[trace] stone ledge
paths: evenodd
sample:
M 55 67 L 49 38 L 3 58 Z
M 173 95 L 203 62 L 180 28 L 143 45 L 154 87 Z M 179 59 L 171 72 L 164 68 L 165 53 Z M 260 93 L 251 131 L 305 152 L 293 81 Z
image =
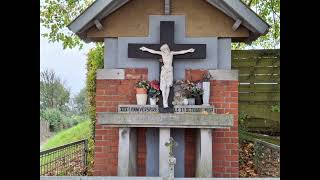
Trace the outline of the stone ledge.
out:
M 215 70 L 208 70 L 208 71 L 213 78 L 211 79 L 214 80 L 238 80 L 238 70 L 229 70 L 217 69 Z
M 128 113 L 113 113 L 105 112 L 103 113 L 97 113 L 98 124 L 104 125 L 102 124 L 108 125 L 111 127 L 156 127 L 179 128 L 223 128 L 232 127 L 234 123 L 233 120 L 233 115 L 229 114 L 183 114 L 161 113 L 150 114 Z
M 108 79 L 121 80 L 125 79 L 125 70 L 123 69 L 98 69 L 97 71 L 97 75 L 96 79 Z

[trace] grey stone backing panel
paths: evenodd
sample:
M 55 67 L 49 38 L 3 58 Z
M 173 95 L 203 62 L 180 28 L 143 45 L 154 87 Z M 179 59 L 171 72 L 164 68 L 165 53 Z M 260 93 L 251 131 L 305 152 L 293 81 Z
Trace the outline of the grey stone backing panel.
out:
M 176 114 L 168 113 L 148 114 L 132 113 L 134 114 L 118 113 L 112 113 L 106 112 L 108 113 L 97 113 L 98 120 L 98 124 L 107 124 L 111 127 L 160 127 L 183 128 L 221 128 L 232 127 L 234 123 L 233 120 L 233 115 L 229 114 L 209 114 L 205 115 L 201 114 Z
M 231 69 L 231 39 L 229 38 L 219 38 L 218 41 L 218 68 L 216 69 Z
M 105 38 L 104 41 L 104 68 L 110 69 L 115 68 L 119 68 L 118 63 L 118 38 Z
M 179 128 L 172 128 L 171 131 L 171 137 L 176 141 L 178 145 L 177 146 L 173 148 L 173 152 L 174 156 L 176 159 L 176 163 L 174 169 L 174 177 L 184 177 L 185 175 L 185 171 L 184 167 L 185 163 L 185 129 Z
M 165 180 L 161 177 L 129 177 L 109 176 L 40 176 L 40 180 Z M 280 178 L 275 178 L 264 177 L 260 178 L 175 178 L 175 180 L 280 180 Z
M 159 62 L 154 59 L 148 59 L 128 58 L 128 43 L 160 43 L 160 21 L 175 21 L 175 44 L 207 44 L 207 59 L 184 59 L 174 60 L 174 79 L 184 79 L 185 75 L 185 69 L 218 69 L 218 56 L 223 59 L 219 59 L 220 67 L 227 69 L 231 69 L 231 55 L 227 55 L 231 52 L 231 45 L 227 43 L 232 41 L 229 38 L 217 39 L 217 37 L 193 38 L 185 37 L 185 16 L 178 15 L 172 16 L 151 15 L 149 18 L 149 37 L 119 37 L 118 40 L 115 38 L 105 38 L 105 68 L 148 68 L 148 80 L 159 80 Z M 222 53 L 218 53 L 218 45 L 222 46 L 219 49 Z M 117 52 L 117 58 L 115 55 Z
M 146 137 L 147 152 L 146 161 L 146 176 L 152 176 L 156 177 L 159 176 L 159 128 L 147 128 Z

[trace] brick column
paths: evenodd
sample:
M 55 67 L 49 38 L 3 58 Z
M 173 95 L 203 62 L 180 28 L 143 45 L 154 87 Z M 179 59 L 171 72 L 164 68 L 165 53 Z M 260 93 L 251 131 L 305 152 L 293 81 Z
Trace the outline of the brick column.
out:
M 118 77 L 117 74 L 113 75 L 113 74 L 109 72 L 98 76 L 103 78 L 96 79 L 96 112 L 116 112 L 119 104 L 136 104 L 136 100 L 135 83 L 139 80 L 146 80 L 148 72 L 145 68 L 142 69 L 124 69 L 124 77 Z M 106 125 L 100 125 L 96 123 L 95 138 L 94 168 L 93 176 L 117 176 L 119 139 L 119 128 L 113 128 Z M 145 138 L 143 131 L 138 128 L 138 135 L 137 139 L 138 147 L 138 155 L 137 160 L 139 160 L 137 164 L 138 175 L 145 175 L 145 162 L 140 162 L 145 160 L 145 155 L 146 151 L 142 148 L 146 146 L 139 147 L 139 145 L 144 144 Z
M 225 78 L 226 73 L 227 69 L 223 74 L 224 77 L 220 78 L 214 77 L 218 80 L 212 80 L 210 84 L 210 105 L 214 105 L 217 114 L 223 114 L 228 113 L 234 115 L 234 126 L 230 128 L 220 129 L 213 129 L 212 132 L 212 145 L 213 173 L 213 177 L 239 177 L 239 148 L 238 125 L 238 81 L 233 78 L 229 78 L 232 80 L 220 80 Z M 189 151 L 187 155 L 187 148 L 189 148 L 193 145 L 187 143 L 192 142 L 196 139 L 196 133 L 191 134 L 189 130 L 188 136 L 186 133 L 186 166 L 186 177 L 192 177 L 194 174 L 194 167 L 190 166 L 191 163 L 195 161 L 194 158 L 195 154 L 190 153 Z M 208 72 L 208 70 L 193 69 L 188 69 L 185 73 L 186 80 L 197 81 L 202 78 L 203 74 Z
M 213 132 L 213 177 L 239 177 L 239 148 L 238 125 L 238 81 L 214 80 L 216 81 L 211 81 L 211 93 L 210 104 L 214 105 L 218 114 L 222 114 L 227 113 L 234 115 L 234 126 L 230 128 L 222 129 L 214 129 Z

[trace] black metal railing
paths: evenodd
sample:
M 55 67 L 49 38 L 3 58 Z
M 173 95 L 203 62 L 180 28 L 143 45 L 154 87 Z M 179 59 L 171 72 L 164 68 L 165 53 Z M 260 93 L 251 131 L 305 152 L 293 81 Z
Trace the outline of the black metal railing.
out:
M 77 176 L 86 175 L 87 163 L 87 152 L 88 148 L 87 141 L 86 139 L 67 144 L 54 148 L 40 152 L 40 176 Z

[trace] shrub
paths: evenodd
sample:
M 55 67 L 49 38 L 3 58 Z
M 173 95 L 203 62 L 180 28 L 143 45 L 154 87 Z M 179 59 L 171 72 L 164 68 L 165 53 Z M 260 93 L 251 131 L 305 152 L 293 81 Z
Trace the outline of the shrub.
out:
M 42 119 L 43 119 L 49 122 L 50 131 L 58 131 L 62 129 L 63 127 L 63 123 L 62 123 L 64 116 L 58 109 L 54 108 L 49 108 L 44 110 L 43 110 L 40 115 Z

